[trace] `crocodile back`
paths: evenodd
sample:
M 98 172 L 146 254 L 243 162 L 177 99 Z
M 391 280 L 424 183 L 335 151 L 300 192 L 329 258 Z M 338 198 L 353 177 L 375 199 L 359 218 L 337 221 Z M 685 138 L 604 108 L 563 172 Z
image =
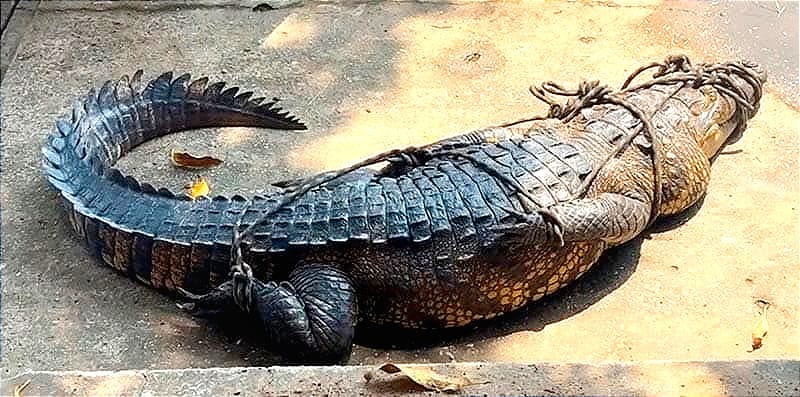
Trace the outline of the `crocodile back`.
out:
M 511 139 L 493 142 L 479 142 L 448 151 L 446 155 L 437 156 L 398 175 L 388 175 L 360 171 L 358 177 L 348 178 L 346 182 L 332 182 L 312 189 L 264 221 L 245 242 L 250 250 L 258 253 L 287 251 L 303 247 L 356 242 L 407 244 L 424 243 L 432 239 L 459 245 L 465 240 L 491 241 L 491 227 L 509 219 L 513 214 L 526 211 L 516 190 L 506 182 L 512 180 L 525 187 L 542 208 L 571 199 L 583 180 L 592 170 L 589 160 L 576 148 L 551 134 L 534 134 L 524 139 Z

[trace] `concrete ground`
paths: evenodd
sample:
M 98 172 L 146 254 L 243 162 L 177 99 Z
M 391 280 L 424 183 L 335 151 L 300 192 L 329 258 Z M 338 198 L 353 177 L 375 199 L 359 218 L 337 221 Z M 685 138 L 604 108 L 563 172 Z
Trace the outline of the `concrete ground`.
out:
M 670 231 L 655 232 L 609 252 L 596 267 L 574 285 L 522 311 L 460 331 L 411 337 L 366 329 L 360 334 L 350 364 L 376 365 L 383 362 L 618 363 L 659 360 L 696 362 L 774 360 L 791 368 L 776 383 L 800 382 L 797 360 L 800 356 L 798 213 L 798 3 L 777 3 L 620 1 L 531 3 L 393 2 L 336 3 L 308 2 L 300 7 L 254 12 L 249 1 L 209 1 L 111 2 L 41 2 L 23 34 L 2 81 L 2 370 L 4 379 L 29 371 L 155 369 L 261 366 L 281 364 L 245 332 L 194 319 L 180 312 L 172 301 L 99 265 L 76 243 L 56 199 L 39 174 L 40 143 L 56 117 L 68 110 L 72 99 L 108 79 L 143 68 L 149 78 L 169 69 L 228 81 L 276 97 L 311 126 L 308 132 L 291 133 L 232 128 L 180 133 L 143 145 L 121 161 L 121 168 L 156 185 L 179 189 L 192 175 L 169 166 L 168 149 L 181 148 L 222 157 L 225 165 L 204 173 L 216 193 L 262 193 L 271 181 L 342 166 L 388 148 L 403 147 L 546 111 L 527 92 L 528 85 L 550 79 L 572 85 L 583 79 L 597 79 L 617 87 L 634 68 L 673 53 L 687 53 L 694 61 L 720 61 L 745 57 L 761 62 L 771 76 L 759 113 L 741 140 L 714 164 L 712 187 L 701 208 L 688 222 Z M 768 335 L 761 350 L 750 350 L 750 336 L 759 311 L 757 300 L 770 301 Z M 686 364 L 665 365 L 655 372 L 668 381 Z

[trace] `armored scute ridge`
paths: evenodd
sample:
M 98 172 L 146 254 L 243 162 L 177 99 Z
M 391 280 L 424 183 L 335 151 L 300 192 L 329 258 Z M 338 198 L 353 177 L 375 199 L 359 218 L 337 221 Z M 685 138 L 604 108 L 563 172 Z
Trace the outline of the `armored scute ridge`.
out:
M 245 126 L 273 129 L 305 129 L 304 125 L 272 103 L 204 78 L 192 81 L 188 74 L 175 78 L 169 72 L 143 85 L 141 72 L 104 85 L 74 105 L 71 118 L 59 120 L 43 149 L 43 166 L 48 182 L 61 196 L 72 226 L 94 256 L 128 276 L 189 301 L 184 307 L 196 314 L 241 309 L 262 323 L 267 341 L 291 359 L 306 362 L 334 362 L 348 358 L 357 321 L 383 323 L 415 328 L 455 327 L 506 313 L 553 292 L 581 276 L 608 247 L 631 240 L 659 216 L 677 214 L 695 203 L 707 190 L 711 161 L 725 145 L 737 140 L 757 110 L 765 77 L 756 65 L 745 63 L 691 65 L 685 57 L 673 57 L 638 70 L 619 92 L 591 82 L 572 92 L 550 83 L 532 92 L 552 104 L 549 118 L 532 119 L 524 129 L 513 124 L 479 130 L 423 146 L 389 151 L 348 168 L 297 180 L 275 183 L 284 191 L 265 197 L 222 197 L 193 201 L 123 174 L 113 167 L 118 158 L 145 141 L 170 132 L 202 127 Z M 634 77 L 652 66 L 659 69 L 651 80 L 634 84 Z M 558 104 L 550 95 L 572 96 L 565 106 Z M 381 162 L 387 165 L 379 172 L 365 166 Z

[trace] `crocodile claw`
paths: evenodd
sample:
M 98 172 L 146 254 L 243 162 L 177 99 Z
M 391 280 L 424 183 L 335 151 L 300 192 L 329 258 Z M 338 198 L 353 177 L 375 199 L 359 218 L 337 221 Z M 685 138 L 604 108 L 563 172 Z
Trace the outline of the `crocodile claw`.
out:
M 178 307 L 194 316 L 201 317 L 208 317 L 231 311 L 239 308 L 234 301 L 232 283 L 229 281 L 218 286 L 209 292 L 205 294 L 200 295 L 192 293 L 181 288 L 176 289 L 178 293 L 186 302 L 177 304 Z
M 558 247 L 563 247 L 565 243 L 563 233 L 564 229 L 561 221 L 558 215 L 548 210 L 539 209 L 535 214 L 520 214 L 521 222 L 497 225 L 491 229 L 495 235 L 496 241 L 502 241 L 513 246 L 527 246 L 537 244 L 552 244 Z

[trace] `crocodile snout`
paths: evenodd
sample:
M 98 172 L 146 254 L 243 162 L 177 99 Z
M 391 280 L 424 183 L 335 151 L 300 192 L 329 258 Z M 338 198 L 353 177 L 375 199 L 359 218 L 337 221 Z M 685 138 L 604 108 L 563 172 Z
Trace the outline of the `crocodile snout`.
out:
M 735 85 L 745 93 L 748 103 L 753 107 L 753 111 L 749 114 L 749 118 L 753 117 L 759 108 L 759 104 L 762 94 L 763 86 L 767 80 L 767 74 L 763 68 L 758 63 L 747 60 L 743 60 L 737 64 L 739 70 L 734 72 L 735 80 Z

